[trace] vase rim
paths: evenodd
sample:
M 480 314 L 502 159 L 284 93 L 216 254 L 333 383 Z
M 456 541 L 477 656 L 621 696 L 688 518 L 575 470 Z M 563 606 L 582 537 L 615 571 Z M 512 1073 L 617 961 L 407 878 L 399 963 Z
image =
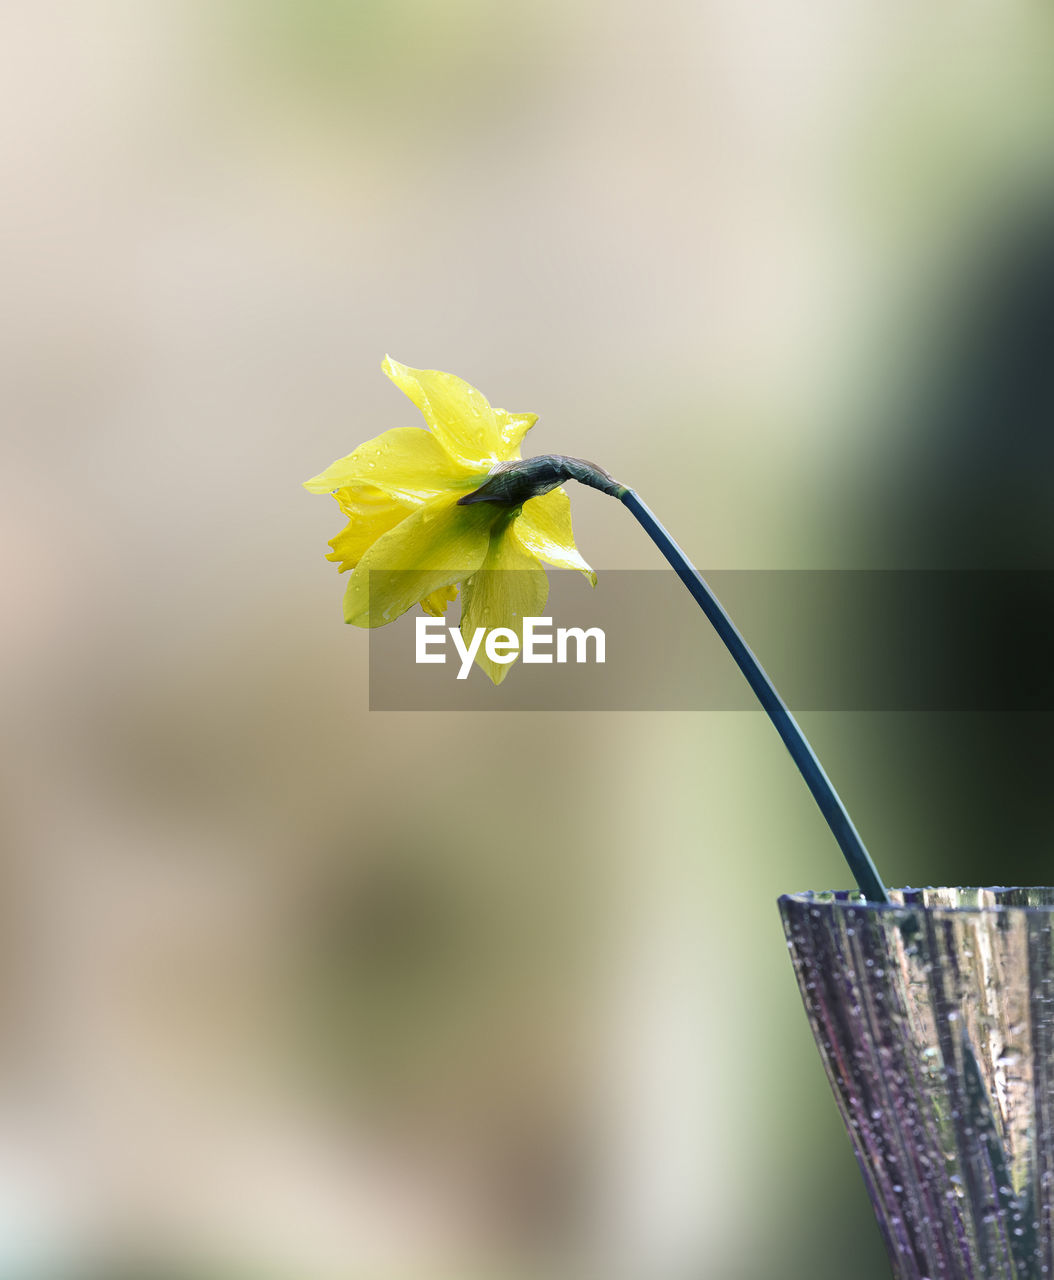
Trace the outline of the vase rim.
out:
M 929 911 L 982 914 L 1019 912 L 1046 915 L 1054 912 L 1054 886 L 994 885 L 990 886 L 932 886 L 889 889 L 893 902 L 868 902 L 858 890 L 806 890 L 780 895 L 778 902 L 781 908 L 786 904 L 838 910 L 865 910 L 879 912 Z

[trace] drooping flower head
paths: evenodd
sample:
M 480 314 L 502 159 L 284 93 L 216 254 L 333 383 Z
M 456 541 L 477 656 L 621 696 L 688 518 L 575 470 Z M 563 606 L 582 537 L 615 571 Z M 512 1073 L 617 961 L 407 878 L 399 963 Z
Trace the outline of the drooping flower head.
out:
M 493 408 L 478 390 L 449 373 L 411 369 L 386 357 L 382 369 L 421 411 L 427 427 L 398 427 L 378 435 L 304 484 L 313 493 L 331 493 L 350 522 L 329 544 L 341 572 L 351 571 L 344 599 L 345 622 L 366 628 L 389 624 L 419 602 L 433 617 L 442 615 L 461 587 L 461 630 L 469 639 L 477 628 L 507 627 L 522 638 L 522 618 L 543 613 L 549 586 L 542 563 L 583 572 L 595 586 L 596 576 L 574 546 L 568 495 L 559 487 L 514 506 L 487 500 L 459 503 L 505 464 L 521 459 L 520 444 L 537 416 Z M 476 660 L 496 684 L 501 682 L 510 666 L 491 662 L 481 645 Z

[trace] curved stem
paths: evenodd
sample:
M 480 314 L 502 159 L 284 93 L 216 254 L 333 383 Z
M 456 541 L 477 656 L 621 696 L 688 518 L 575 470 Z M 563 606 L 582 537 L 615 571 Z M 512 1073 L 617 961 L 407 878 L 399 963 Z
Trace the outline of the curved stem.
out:
M 481 487 L 459 499 L 459 506 L 485 501 L 512 508 L 548 492 L 570 478 L 619 499 L 630 510 L 677 573 L 719 635 L 781 737 L 832 832 L 866 900 L 885 904 L 891 900 L 867 851 L 844 806 L 804 734 L 746 642 L 697 570 L 642 499 L 596 464 L 583 459 L 552 454 L 498 464 Z
M 705 581 L 651 510 L 633 489 L 625 489 L 620 498 L 650 536 L 710 621 L 763 707 L 788 750 L 833 834 L 860 889 L 869 902 L 890 902 L 889 895 L 844 805 L 804 734 L 763 668 Z

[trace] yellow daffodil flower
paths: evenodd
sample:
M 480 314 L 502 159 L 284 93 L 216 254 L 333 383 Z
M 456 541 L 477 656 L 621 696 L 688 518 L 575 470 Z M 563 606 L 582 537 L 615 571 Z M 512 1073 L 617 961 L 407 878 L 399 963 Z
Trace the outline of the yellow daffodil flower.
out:
M 344 598 L 344 621 L 360 627 L 377 627 L 393 621 L 418 603 L 434 617 L 443 614 L 461 585 L 461 631 L 469 640 L 477 628 L 507 627 L 522 639 L 522 618 L 542 614 L 549 593 L 544 564 L 581 571 L 595 586 L 596 576 L 574 546 L 568 495 L 557 486 L 514 505 L 484 498 L 461 502 L 511 462 L 520 460 L 520 444 L 537 416 L 493 408 L 478 390 L 447 372 L 411 369 L 386 357 L 382 369 L 419 409 L 428 428 L 400 427 L 381 433 L 304 484 L 311 492 L 332 494 L 350 523 L 331 541 L 329 559 L 351 572 Z M 476 660 L 496 685 L 511 668 L 490 661 L 481 646 Z

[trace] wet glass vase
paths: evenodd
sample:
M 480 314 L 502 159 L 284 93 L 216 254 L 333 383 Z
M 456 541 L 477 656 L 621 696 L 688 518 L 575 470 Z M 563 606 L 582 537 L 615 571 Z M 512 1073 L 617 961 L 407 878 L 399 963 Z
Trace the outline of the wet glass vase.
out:
M 805 893 L 780 898 L 780 909 L 807 1015 L 866 1182 L 897 1280 L 1037 1280 L 1054 1275 L 1054 1227 L 1051 1204 L 1054 1156 L 1054 888 L 954 888 L 892 891 L 892 905 L 867 904 L 856 894 Z

